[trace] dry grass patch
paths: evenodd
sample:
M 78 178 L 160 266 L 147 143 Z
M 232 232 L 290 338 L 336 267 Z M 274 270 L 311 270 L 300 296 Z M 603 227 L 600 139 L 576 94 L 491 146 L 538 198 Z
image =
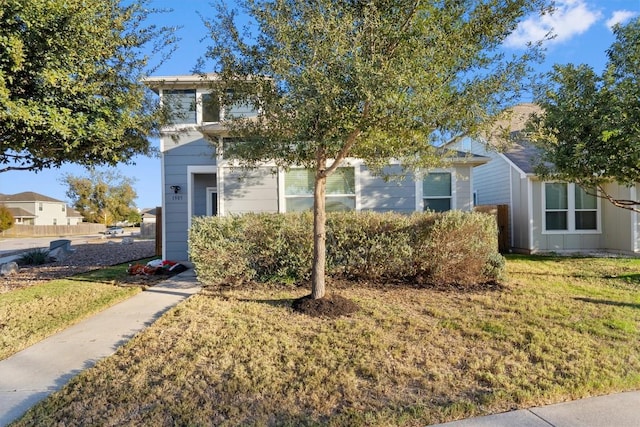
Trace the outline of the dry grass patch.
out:
M 141 291 L 141 287 L 149 284 L 146 280 L 142 283 L 131 282 L 131 278 L 126 271 L 128 264 L 121 264 L 66 278 L 54 280 L 5 293 L 0 294 L 0 360 L 8 357 L 13 354 L 102 310 L 128 298 Z M 132 284 L 136 286 L 120 286 Z
M 113 356 L 75 378 L 67 387 L 30 411 L 17 425 L 53 424 L 80 425 L 242 425 L 422 426 L 469 416 L 526 407 L 640 387 L 640 297 L 637 280 L 627 278 L 640 270 L 640 261 L 619 259 L 534 259 L 514 257 L 507 262 L 510 276 L 501 290 L 468 292 L 425 289 L 359 287 L 339 290 L 341 295 L 356 302 L 361 310 L 349 317 L 319 320 L 293 312 L 290 303 L 308 290 L 233 290 L 217 295 L 196 295 L 163 316 L 160 320 Z

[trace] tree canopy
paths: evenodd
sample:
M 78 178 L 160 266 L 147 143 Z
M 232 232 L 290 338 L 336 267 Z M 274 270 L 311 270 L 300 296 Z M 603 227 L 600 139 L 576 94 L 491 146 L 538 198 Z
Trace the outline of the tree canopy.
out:
M 600 76 L 589 65 L 555 65 L 546 83 L 537 93 L 536 102 L 543 108 L 543 113 L 536 116 L 529 124 L 529 135 L 543 150 L 543 161 L 552 163 L 553 167 L 540 166 L 539 171 L 544 176 L 578 183 L 586 187 L 600 188 L 600 194 L 618 206 L 637 210 L 640 205 L 640 200 L 618 200 L 607 193 L 603 184 L 613 181 L 630 186 L 640 182 L 640 17 L 624 25 L 618 25 L 613 29 L 616 39 L 607 51 L 608 63 Z
M 15 220 L 10 210 L 5 205 L 0 205 L 0 232 L 10 229 L 14 225 Z
M 248 166 L 271 160 L 284 168 L 297 165 L 315 170 L 314 214 L 315 251 L 312 296 L 317 299 L 324 295 L 325 186 L 327 177 L 350 157 L 362 158 L 370 168 L 379 172 L 392 160 L 400 160 L 405 168 L 432 167 L 443 160 L 435 146 L 447 141 L 480 134 L 488 128 L 502 110 L 517 99 L 530 63 L 539 53 L 535 44 L 521 54 L 507 57 L 500 46 L 525 15 L 549 11 L 547 0 L 458 0 L 454 1 L 380 0 L 372 1 L 326 0 L 243 0 L 238 3 L 250 21 L 244 26 L 238 21 L 239 14 L 220 5 L 216 16 L 208 22 L 213 43 L 208 52 L 226 86 L 219 92 L 225 105 L 244 101 L 258 108 L 258 118 L 230 120 L 231 133 L 238 138 L 225 149 L 225 156 Z
M 11 170 L 37 171 L 71 162 L 87 166 L 127 162 L 136 154 L 149 154 L 152 150 L 147 137 L 156 129 L 155 105 L 140 79 L 150 68 L 150 55 L 168 55 L 174 40 L 170 29 L 144 25 L 146 17 L 155 11 L 146 6 L 147 0 L 124 1 L 116 0 L 0 0 L 0 156 L 0 172 Z
M 77 176 L 70 174 L 64 174 L 61 180 L 68 188 L 66 194 L 72 202 L 74 209 L 78 211 L 86 221 L 108 225 L 120 221 L 140 218 L 134 202 L 137 195 L 133 187 L 136 179 L 125 177 L 113 170 L 98 170 L 92 169 L 87 176 Z

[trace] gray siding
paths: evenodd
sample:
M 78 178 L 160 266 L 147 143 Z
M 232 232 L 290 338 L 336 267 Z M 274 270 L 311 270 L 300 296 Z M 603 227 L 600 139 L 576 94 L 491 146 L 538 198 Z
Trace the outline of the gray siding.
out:
M 471 211 L 473 208 L 473 200 L 471 186 L 471 178 L 472 168 L 469 166 L 455 168 L 454 176 L 455 174 L 455 204 L 454 209 L 466 211 Z
M 410 213 L 415 211 L 416 203 L 416 184 L 412 175 L 403 173 L 400 166 L 393 166 L 386 169 L 385 173 L 392 175 L 397 175 L 404 176 L 403 180 L 397 179 L 391 180 L 387 182 L 381 177 L 373 175 L 366 166 L 361 166 L 356 171 L 356 179 L 359 179 L 360 195 L 359 193 L 360 209 L 381 212 L 393 211 L 397 212 Z
M 163 257 L 170 260 L 179 261 L 187 259 L 189 217 L 188 212 L 189 197 L 188 193 L 189 185 L 188 166 L 210 166 L 216 164 L 215 151 L 208 141 L 199 132 L 182 133 L 176 142 L 167 137 L 164 143 L 165 147 L 172 147 L 162 153 L 164 181 L 163 195 L 164 205 L 163 214 L 164 252 Z M 175 184 L 181 187 L 180 192 L 176 194 L 169 188 Z M 195 204 L 191 209 L 196 210 Z
M 223 188 L 224 206 L 224 214 L 239 214 L 253 212 L 278 212 L 278 181 L 277 174 L 272 173 L 271 168 L 265 167 L 251 170 L 233 169 L 225 168 L 223 172 L 224 180 Z

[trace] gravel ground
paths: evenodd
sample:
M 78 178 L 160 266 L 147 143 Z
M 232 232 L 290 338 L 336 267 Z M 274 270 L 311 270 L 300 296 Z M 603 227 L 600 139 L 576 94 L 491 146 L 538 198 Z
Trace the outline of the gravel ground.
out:
M 155 253 L 155 242 L 147 240 L 135 241 L 130 244 L 124 244 L 119 241 L 111 240 L 70 246 L 76 250 L 63 260 L 37 266 L 22 266 L 18 272 L 8 276 L 0 277 L 0 293 L 8 292 L 12 290 L 26 287 L 45 282 L 49 280 L 65 277 L 111 265 L 119 264 L 144 258 L 153 257 Z

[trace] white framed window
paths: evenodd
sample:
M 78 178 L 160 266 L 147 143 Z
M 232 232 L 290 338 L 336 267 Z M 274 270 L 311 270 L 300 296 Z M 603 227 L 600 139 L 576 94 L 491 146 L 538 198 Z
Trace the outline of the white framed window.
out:
M 201 96 L 202 122 L 209 123 L 213 122 L 214 123 L 220 122 L 221 116 L 220 104 L 219 100 L 210 93 L 203 93 Z
M 206 214 L 208 216 L 218 216 L 218 206 L 217 187 L 206 187 L 206 197 L 207 201 Z
M 453 208 L 453 192 L 452 188 L 453 181 L 451 172 L 430 172 L 425 174 L 422 181 L 422 190 L 423 210 L 429 210 L 437 212 L 442 212 L 450 210 Z
M 162 101 L 165 106 L 168 107 L 170 114 L 170 122 L 173 124 L 196 124 L 197 117 L 196 110 L 196 89 L 164 89 L 162 95 Z
M 285 212 L 305 211 L 313 209 L 313 193 L 315 178 L 315 170 L 309 169 L 291 169 L 285 173 L 284 182 Z M 356 206 L 355 175 L 355 167 L 340 167 L 327 178 L 326 191 L 326 211 L 344 211 L 355 210 Z
M 567 232 L 572 233 L 598 232 L 600 228 L 600 201 L 596 194 L 595 188 L 585 189 L 573 183 L 553 182 L 544 182 L 543 187 L 543 210 L 544 232 L 551 233 Z

